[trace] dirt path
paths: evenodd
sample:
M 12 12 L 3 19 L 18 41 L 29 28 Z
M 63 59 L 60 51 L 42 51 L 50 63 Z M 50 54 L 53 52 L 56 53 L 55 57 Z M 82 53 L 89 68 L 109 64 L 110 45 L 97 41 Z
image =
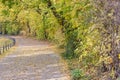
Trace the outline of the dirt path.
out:
M 15 37 L 17 43 L 17 47 L 16 50 L 4 58 L 3 57 L 0 61 L 0 80 L 71 80 L 68 77 L 68 75 L 62 71 L 62 69 L 64 65 L 61 61 L 61 59 L 59 55 L 54 53 L 55 52 L 50 49 L 51 46 L 46 42 L 40 42 L 35 40 L 23 38 L 21 37 Z

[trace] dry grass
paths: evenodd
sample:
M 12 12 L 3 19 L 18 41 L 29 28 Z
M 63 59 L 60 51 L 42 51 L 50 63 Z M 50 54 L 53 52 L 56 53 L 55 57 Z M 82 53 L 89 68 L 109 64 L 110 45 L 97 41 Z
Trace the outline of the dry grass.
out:
M 3 45 L 11 43 L 12 41 L 7 38 L 2 38 L 4 37 L 0 38 L 0 47 L 4 46 Z M 5 53 L 0 54 L 0 59 L 3 58 L 10 53 L 14 51 L 16 47 L 11 48 L 9 51 L 7 51 L 3 52 Z
M 0 38 L 0 47 L 6 44 L 8 44 L 12 42 L 12 41 L 7 38 L 2 38 L 4 37 Z
M 2 54 L 0 54 L 0 59 L 1 59 L 8 55 L 13 53 L 16 49 L 16 46 L 13 47 L 7 51 L 6 51 Z

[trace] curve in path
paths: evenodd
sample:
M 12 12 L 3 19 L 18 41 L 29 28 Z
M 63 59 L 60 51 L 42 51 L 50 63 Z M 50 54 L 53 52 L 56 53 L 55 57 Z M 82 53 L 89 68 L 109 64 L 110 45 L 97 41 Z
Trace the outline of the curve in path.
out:
M 46 42 L 40 42 L 35 40 L 19 37 L 13 37 L 15 38 L 17 43 L 17 47 L 15 51 L 0 60 L 0 80 L 70 80 L 68 76 L 65 72 L 62 71 L 64 65 L 61 61 L 61 59 L 59 55 L 54 53 L 54 51 L 50 49 L 51 46 Z

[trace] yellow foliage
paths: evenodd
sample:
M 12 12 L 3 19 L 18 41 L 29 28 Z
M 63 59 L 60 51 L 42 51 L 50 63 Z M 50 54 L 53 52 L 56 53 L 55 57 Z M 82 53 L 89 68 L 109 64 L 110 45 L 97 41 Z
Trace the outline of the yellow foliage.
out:
M 106 57 L 104 61 L 105 61 L 106 64 L 109 64 L 113 63 L 113 59 L 110 57 Z
M 120 54 L 119 52 L 118 57 L 120 60 Z

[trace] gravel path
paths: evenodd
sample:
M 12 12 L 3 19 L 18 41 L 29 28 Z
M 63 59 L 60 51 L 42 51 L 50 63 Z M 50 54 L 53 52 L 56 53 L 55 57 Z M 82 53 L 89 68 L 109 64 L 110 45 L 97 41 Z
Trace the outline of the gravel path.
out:
M 61 59 L 59 55 L 54 53 L 54 51 L 50 48 L 51 46 L 46 42 L 40 42 L 35 40 L 19 37 L 15 37 L 17 43 L 16 50 L 7 56 L 1 59 L 0 60 L 0 80 L 70 80 L 65 72 L 62 71 L 64 65 L 61 61 Z

